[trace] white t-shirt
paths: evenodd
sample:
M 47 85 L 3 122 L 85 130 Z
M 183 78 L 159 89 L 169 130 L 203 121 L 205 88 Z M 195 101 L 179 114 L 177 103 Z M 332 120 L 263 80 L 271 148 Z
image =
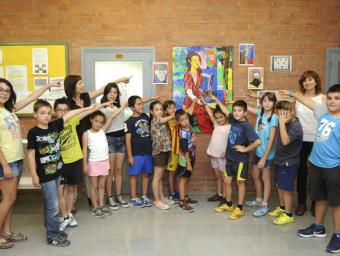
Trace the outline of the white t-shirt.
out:
M 124 111 L 121 111 L 118 115 L 114 117 L 112 121 L 110 126 L 106 132 L 107 133 L 115 132 L 117 131 L 124 130 L 124 121 L 125 123 Z M 118 110 L 119 109 L 115 106 L 111 107 L 102 108 L 101 110 L 105 115 L 106 119 L 107 118 L 114 112 Z
M 296 110 L 296 116 L 298 117 L 302 127 L 303 131 L 303 141 L 310 142 L 314 142 L 315 140 L 316 133 L 317 127 L 317 120 L 315 117 L 314 112 L 304 105 L 297 101 L 295 106 Z M 314 97 L 310 98 L 317 103 L 322 104 L 323 104 L 322 100 L 323 94 L 320 94 Z
M 94 161 L 98 161 L 107 160 L 109 157 L 109 150 L 105 132 L 102 129 L 97 132 L 92 132 L 89 130 L 87 131 L 88 135 L 88 140 L 89 160 Z
M 216 123 L 214 123 L 214 128 L 207 150 L 207 154 L 214 157 L 220 157 L 225 155 L 228 139 L 231 126 L 230 124 L 223 125 L 219 125 Z

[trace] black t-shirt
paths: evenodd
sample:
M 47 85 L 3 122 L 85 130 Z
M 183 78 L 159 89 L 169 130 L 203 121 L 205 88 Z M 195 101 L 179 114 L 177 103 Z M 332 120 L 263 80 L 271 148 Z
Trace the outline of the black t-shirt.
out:
M 47 129 L 43 129 L 36 126 L 30 129 L 28 133 L 27 139 L 28 139 L 27 149 L 34 149 L 35 151 L 36 170 L 40 180 L 40 183 L 43 183 L 54 180 L 60 176 L 60 170 L 62 166 L 60 151 L 60 145 L 59 132 L 63 130 L 64 126 L 64 122 L 62 118 L 56 120 L 49 123 Z
M 151 155 L 152 153 L 152 144 L 150 130 L 150 118 L 147 114 L 143 113 L 140 116 L 136 117 L 131 116 L 126 120 L 125 125 L 125 133 L 131 133 L 131 139 L 132 155 Z
M 82 137 L 83 133 L 89 129 L 90 129 L 91 125 L 90 122 L 90 118 L 91 117 L 87 116 L 82 119 L 81 119 L 79 124 L 77 127 L 77 133 L 80 144 L 81 146 L 82 144 Z M 87 92 L 80 94 L 80 97 L 83 101 L 83 107 L 87 107 L 91 105 L 91 100 L 88 92 Z M 69 98 L 67 99 L 71 110 L 83 108 L 81 106 L 77 105 L 73 98 Z

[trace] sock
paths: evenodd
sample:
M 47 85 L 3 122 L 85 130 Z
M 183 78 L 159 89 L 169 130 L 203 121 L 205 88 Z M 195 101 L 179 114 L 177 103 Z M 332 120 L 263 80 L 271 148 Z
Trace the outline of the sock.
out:
M 243 210 L 243 205 L 239 204 L 237 204 L 237 207 L 241 210 Z
M 292 213 L 285 212 L 287 216 L 292 217 L 293 216 Z
M 323 229 L 324 227 L 324 225 L 320 224 L 315 224 L 315 227 L 318 229 Z
M 262 206 L 263 206 L 267 207 L 268 205 L 268 203 L 266 202 L 262 202 Z
M 226 199 L 226 203 L 230 208 L 232 205 L 232 201 L 227 201 Z
M 280 208 L 283 210 L 285 210 L 285 206 L 281 206 L 280 204 Z
M 222 197 L 222 194 L 220 193 L 216 193 L 221 197 Z

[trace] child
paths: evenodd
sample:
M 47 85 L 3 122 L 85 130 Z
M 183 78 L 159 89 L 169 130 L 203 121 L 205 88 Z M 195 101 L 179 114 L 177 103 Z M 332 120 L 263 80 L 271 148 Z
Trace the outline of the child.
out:
M 148 175 L 152 174 L 153 170 L 152 151 L 152 143 L 150 133 L 150 119 L 148 115 L 143 112 L 143 101 L 141 97 L 137 96 L 131 96 L 128 100 L 128 105 L 133 112 L 133 115 L 126 120 L 125 125 L 125 136 L 128 161 L 128 171 L 130 175 L 130 187 L 131 199 L 129 203 L 131 206 L 139 208 L 144 207 L 151 207 L 153 202 L 147 197 L 148 181 L 149 180 Z M 140 199 L 136 197 L 137 176 L 142 174 L 142 198 Z
M 214 210 L 217 212 L 223 212 L 226 204 L 226 183 L 224 182 L 225 176 L 224 177 L 225 169 L 226 165 L 225 152 L 227 145 L 228 138 L 231 126 L 228 122 L 227 116 L 223 113 L 219 106 L 217 105 L 213 113 L 211 108 L 207 105 L 202 96 L 200 99 L 205 105 L 206 110 L 210 117 L 214 125 L 214 129 L 207 149 L 207 153 L 210 157 L 212 167 L 215 177 L 216 177 L 217 193 L 208 199 L 209 202 L 220 201 L 219 206 Z
M 295 220 L 292 214 L 292 205 L 295 180 L 300 159 L 299 155 L 302 145 L 303 133 L 301 124 L 295 116 L 293 110 L 293 104 L 287 101 L 281 101 L 277 104 L 276 109 L 278 114 L 279 126 L 279 134 L 276 145 L 276 155 L 275 159 L 276 171 L 276 180 L 279 198 L 280 206 L 267 214 L 270 216 L 279 217 L 272 222 L 277 225 L 281 225 L 293 223 Z
M 334 228 L 334 232 L 326 249 L 329 252 L 333 253 L 340 252 L 340 191 L 339 187 L 340 181 L 340 153 L 340 84 L 336 84 L 328 88 L 326 102 L 327 109 L 321 104 L 315 102 L 303 94 L 290 92 L 289 95 L 293 97 L 308 107 L 313 110 L 318 120 L 317 134 L 309 160 L 312 166 L 311 177 L 311 199 L 316 201 L 315 210 L 315 223 L 305 229 L 298 230 L 297 235 L 304 237 L 326 237 L 326 231 L 323 224 L 328 203 L 332 208 L 333 222 Z
M 194 210 L 191 205 L 195 205 L 191 201 L 187 194 L 187 186 L 192 173 L 195 162 L 195 158 L 196 140 L 195 134 L 190 124 L 188 114 L 184 110 L 180 109 L 175 112 L 175 116 L 176 120 L 179 124 L 179 141 L 180 145 L 178 165 L 176 173 L 179 178 L 179 188 L 180 200 L 179 207 L 187 212 L 193 212 Z
M 91 128 L 84 133 L 82 138 L 83 152 L 84 159 L 83 160 L 83 166 L 84 174 L 90 176 L 90 186 L 91 202 L 93 207 L 92 211 L 92 215 L 98 218 L 103 218 L 107 215 L 111 215 L 112 213 L 109 207 L 104 204 L 105 184 L 109 169 L 109 150 L 105 132 L 111 124 L 112 120 L 120 111 L 113 112 L 105 121 L 105 115 L 100 111 L 96 111 L 90 115 Z M 118 211 L 118 208 L 114 209 Z
M 34 112 L 33 114 L 38 124 L 29 130 L 27 138 L 28 139 L 27 150 L 28 163 L 32 179 L 33 186 L 41 187 L 44 200 L 45 208 L 44 219 L 45 217 L 45 226 L 47 230 L 47 241 L 50 245 L 63 247 L 67 246 L 71 243 L 67 238 L 67 234 L 59 231 L 58 216 L 59 212 L 57 194 L 60 181 L 60 172 L 62 165 L 60 154 L 60 146 L 59 133 L 63 130 L 65 122 L 76 115 L 93 108 L 93 106 L 77 110 L 71 111 L 66 114 L 61 118 L 51 121 L 52 106 L 44 100 L 37 100 L 33 105 Z
M 232 220 L 241 218 L 244 214 L 243 205 L 246 192 L 245 182 L 248 175 L 248 152 L 261 145 L 261 141 L 245 117 L 247 113 L 247 103 L 242 100 L 238 100 L 233 103 L 232 113 L 229 113 L 227 107 L 222 104 L 215 96 L 211 95 L 211 98 L 215 100 L 225 114 L 227 114 L 231 125 L 226 151 L 226 177 L 225 179 L 227 183 L 226 188 L 226 207 L 224 207 L 224 211 L 231 211 L 231 214 L 227 217 Z M 236 178 L 238 190 L 238 202 L 237 207 L 234 208 L 232 204 L 232 180 L 234 176 Z
M 97 104 L 95 108 L 84 112 L 80 115 L 75 116 L 66 122 L 64 124 L 64 128 L 60 133 L 60 151 L 63 162 L 61 173 L 61 180 L 58 195 L 59 206 L 61 215 L 61 221 L 59 227 L 60 231 L 64 231 L 68 226 L 75 227 L 79 225 L 71 211 L 76 199 L 75 192 L 76 194 L 77 186 L 82 182 L 82 160 L 83 156 L 77 134 L 76 128 L 81 119 L 107 104 Z M 70 110 L 68 102 L 66 98 L 59 98 L 54 103 L 54 110 L 58 118 L 62 118 Z M 67 190 L 67 195 L 66 195 L 65 190 Z
M 169 206 L 163 194 L 163 185 L 162 178 L 164 173 L 164 169 L 167 163 L 170 151 L 171 151 L 171 138 L 166 125 L 164 124 L 169 120 L 174 118 L 174 114 L 163 118 L 163 107 L 160 101 L 153 101 L 150 105 L 150 113 L 152 117 L 151 124 L 152 153 L 154 162 L 154 173 L 153 177 L 152 186 L 154 198 L 154 207 L 165 210 L 169 209 Z
M 276 114 L 274 113 L 277 100 L 275 94 L 271 92 L 265 92 L 262 96 L 260 100 L 262 106 L 261 111 L 248 106 L 248 112 L 257 115 L 255 130 L 261 140 L 262 144 L 256 148 L 253 158 L 252 174 L 255 186 L 256 194 L 255 200 L 251 201 L 246 201 L 246 206 L 254 207 L 254 206 L 259 208 L 252 214 L 256 217 L 264 216 L 269 211 L 268 202 L 271 190 L 271 169 L 274 161 L 275 151 L 273 145 L 275 141 L 278 124 L 278 120 Z M 263 198 L 262 195 L 262 180 L 263 182 Z M 260 173 L 263 176 L 260 178 Z
M 179 203 L 179 193 L 175 190 L 176 184 L 176 177 L 175 173 L 177 169 L 178 165 L 179 149 L 179 140 L 178 131 L 179 129 L 178 124 L 175 119 L 170 119 L 167 123 L 170 131 L 171 137 L 171 153 L 166 169 L 168 172 L 169 193 L 168 200 L 169 204 Z M 173 100 L 168 100 L 163 103 L 163 109 L 166 116 L 170 116 L 175 114 L 176 110 L 176 104 Z M 188 109 L 184 110 L 190 115 L 191 115 L 194 109 L 197 99 L 195 99 Z

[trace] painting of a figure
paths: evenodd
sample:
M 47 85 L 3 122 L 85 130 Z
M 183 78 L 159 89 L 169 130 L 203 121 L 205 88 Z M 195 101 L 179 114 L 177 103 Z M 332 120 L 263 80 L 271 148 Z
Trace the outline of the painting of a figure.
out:
M 207 94 L 211 93 L 218 97 L 223 102 L 224 91 L 228 91 L 228 96 L 232 97 L 232 73 L 233 47 L 209 47 L 197 46 L 195 47 L 174 47 L 172 52 L 173 62 L 173 98 L 176 103 L 176 107 L 186 109 L 190 107 L 193 101 L 197 98 L 198 100 L 194 108 L 193 114 L 194 118 L 194 128 L 196 132 L 211 133 L 213 129 L 213 125 L 203 103 L 198 99 L 202 96 L 209 105 L 209 107 L 214 108 L 216 103 L 210 100 Z
M 253 44 L 239 44 L 239 65 L 244 66 L 250 66 L 254 65 L 255 49 L 255 45 Z

